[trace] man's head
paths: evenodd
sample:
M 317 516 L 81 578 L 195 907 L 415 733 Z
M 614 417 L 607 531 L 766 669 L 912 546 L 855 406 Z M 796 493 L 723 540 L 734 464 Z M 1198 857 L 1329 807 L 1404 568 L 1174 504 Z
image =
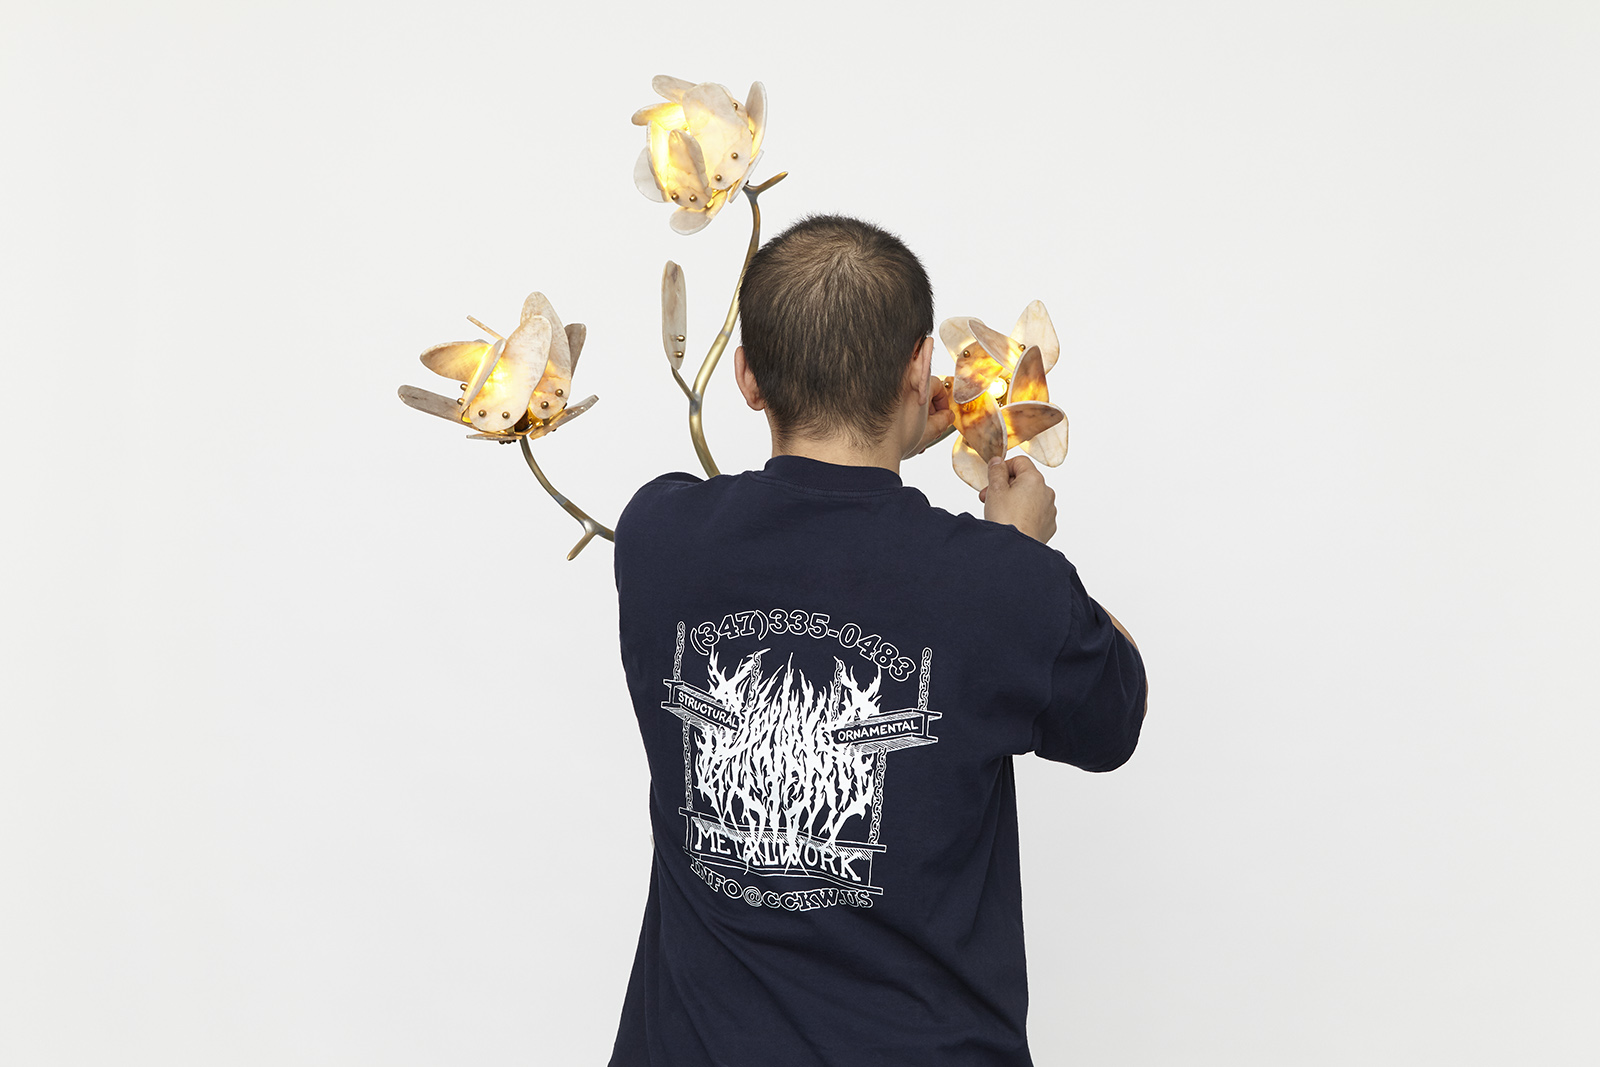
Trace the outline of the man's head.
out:
M 919 260 L 897 237 L 869 223 L 847 217 L 827 215 L 807 217 L 765 244 L 751 260 L 740 287 L 742 356 L 779 439 L 847 437 L 857 448 L 877 445 L 894 429 L 905 404 L 907 386 L 926 388 L 926 367 L 919 383 L 913 361 L 930 359 L 933 309 L 931 285 Z

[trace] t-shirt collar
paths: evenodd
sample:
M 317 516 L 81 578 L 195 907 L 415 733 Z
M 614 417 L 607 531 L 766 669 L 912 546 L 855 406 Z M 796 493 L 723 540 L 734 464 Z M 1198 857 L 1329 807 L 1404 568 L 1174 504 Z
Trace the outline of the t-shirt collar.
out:
M 840 491 L 880 491 L 900 488 L 904 485 L 898 473 L 883 467 L 835 464 L 797 455 L 784 454 L 774 456 L 768 460 L 763 469 L 763 473 L 775 479 L 814 489 Z

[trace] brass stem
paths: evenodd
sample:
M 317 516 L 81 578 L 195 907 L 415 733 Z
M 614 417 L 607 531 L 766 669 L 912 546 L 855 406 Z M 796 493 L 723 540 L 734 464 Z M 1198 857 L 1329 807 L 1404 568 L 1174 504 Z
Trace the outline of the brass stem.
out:
M 692 389 L 688 389 L 690 434 L 696 453 L 709 478 L 720 473 L 710 453 L 705 437 L 702 419 L 702 412 L 706 390 L 710 377 L 729 341 L 739 313 L 739 290 L 745 271 L 759 246 L 760 228 L 759 194 L 781 181 L 788 173 L 781 172 L 760 185 L 744 187 L 744 191 L 752 209 L 752 234 L 723 327 L 715 339 L 696 376 Z
M 546 476 L 534 458 L 527 438 L 523 437 L 519 441 L 523 455 L 529 468 L 550 496 L 580 524 L 584 531 L 583 535 L 567 556 L 568 561 L 574 559 L 596 534 L 614 543 L 614 531 L 593 519 L 557 490 Z
M 683 378 L 677 367 L 671 367 L 669 363 L 669 368 L 675 380 L 686 396 L 693 402 L 695 395 L 689 385 Z

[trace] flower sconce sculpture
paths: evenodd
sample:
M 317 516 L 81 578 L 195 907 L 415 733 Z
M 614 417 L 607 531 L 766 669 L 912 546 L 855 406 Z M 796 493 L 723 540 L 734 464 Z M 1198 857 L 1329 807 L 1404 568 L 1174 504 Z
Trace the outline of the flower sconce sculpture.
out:
M 570 403 L 572 377 L 586 338 L 586 326 L 576 323 L 563 326 L 548 298 L 535 291 L 524 302 L 518 327 L 508 336 L 502 336 L 475 319 L 468 319 L 496 340 L 451 342 L 431 347 L 420 356 L 422 363 L 440 376 L 461 382 L 461 397 L 454 399 L 411 386 L 402 386 L 398 395 L 408 406 L 478 431 L 468 438 L 521 444 L 526 461 L 545 488 L 583 527 L 585 535 L 567 556 L 573 559 L 596 534 L 612 540 L 612 531 L 592 519 L 555 490 L 534 460 L 528 442 L 553 432 L 594 405 L 599 397 L 590 396 L 576 403 Z
M 639 109 L 631 121 L 647 128 L 647 143 L 635 164 L 635 184 L 648 199 L 677 205 L 669 223 L 676 232 L 687 235 L 703 229 L 728 201 L 743 191 L 752 209 L 752 232 L 739 280 L 759 246 L 760 222 L 759 195 L 788 176 L 784 171 L 755 186 L 747 182 L 761 151 L 767 116 L 766 92 L 761 82 L 753 83 L 743 107 L 722 84 L 692 82 L 661 74 L 651 84 L 666 102 Z M 663 340 L 672 375 L 689 402 L 689 431 L 697 456 L 708 476 L 720 474 L 706 443 L 702 416 L 706 388 L 738 319 L 738 283 L 723 325 L 690 385 L 680 374 L 687 343 L 686 284 L 681 267 L 669 260 L 664 268 L 662 288 Z
M 954 470 L 968 485 L 980 490 L 988 486 L 988 461 L 1019 445 L 1033 458 L 1053 468 L 1063 462 L 1068 448 L 1068 427 L 1065 412 L 1050 401 L 1045 376 L 1059 359 L 1060 343 L 1043 303 L 1036 300 L 1025 309 L 1008 337 L 973 317 L 956 317 L 945 320 L 939 327 L 941 339 L 955 360 L 955 372 L 951 380 L 951 404 L 957 433 L 952 459 Z
M 636 161 L 634 179 L 638 190 L 649 199 L 678 206 L 669 222 L 675 231 L 686 235 L 702 229 L 740 191 L 760 155 L 766 116 L 766 97 L 763 83 L 753 82 L 743 107 L 723 85 L 709 82 L 697 84 L 661 74 L 653 79 L 652 87 L 667 102 L 640 108 L 632 117 L 633 124 L 647 127 L 647 144 Z

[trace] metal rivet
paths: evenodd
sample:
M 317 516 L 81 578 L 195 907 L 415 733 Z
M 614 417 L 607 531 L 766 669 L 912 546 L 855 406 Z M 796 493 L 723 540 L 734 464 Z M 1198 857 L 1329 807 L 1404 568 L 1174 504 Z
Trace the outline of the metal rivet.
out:
M 675 356 L 679 357 L 681 358 L 684 354 L 684 350 L 679 350 L 675 352 Z
M 541 401 L 541 408 L 546 409 L 550 406 L 548 401 Z
M 467 388 L 467 383 L 463 382 L 460 386 L 461 392 L 465 392 Z
M 695 194 L 691 194 L 689 198 L 690 202 L 696 202 L 697 198 Z
M 509 419 L 510 417 L 509 412 L 502 412 L 502 419 Z
M 722 175 L 717 173 L 714 177 L 714 181 L 722 181 Z
M 676 338 L 677 341 L 682 342 L 686 339 L 684 335 L 677 335 Z
M 679 194 L 675 192 L 671 196 L 672 201 L 679 201 Z
M 486 411 L 481 408 L 478 412 L 478 417 L 485 417 Z
M 731 155 L 732 159 L 736 160 L 740 157 L 737 152 L 733 152 Z
M 564 396 L 564 391 L 558 387 L 555 391 L 555 395 L 560 396 Z

